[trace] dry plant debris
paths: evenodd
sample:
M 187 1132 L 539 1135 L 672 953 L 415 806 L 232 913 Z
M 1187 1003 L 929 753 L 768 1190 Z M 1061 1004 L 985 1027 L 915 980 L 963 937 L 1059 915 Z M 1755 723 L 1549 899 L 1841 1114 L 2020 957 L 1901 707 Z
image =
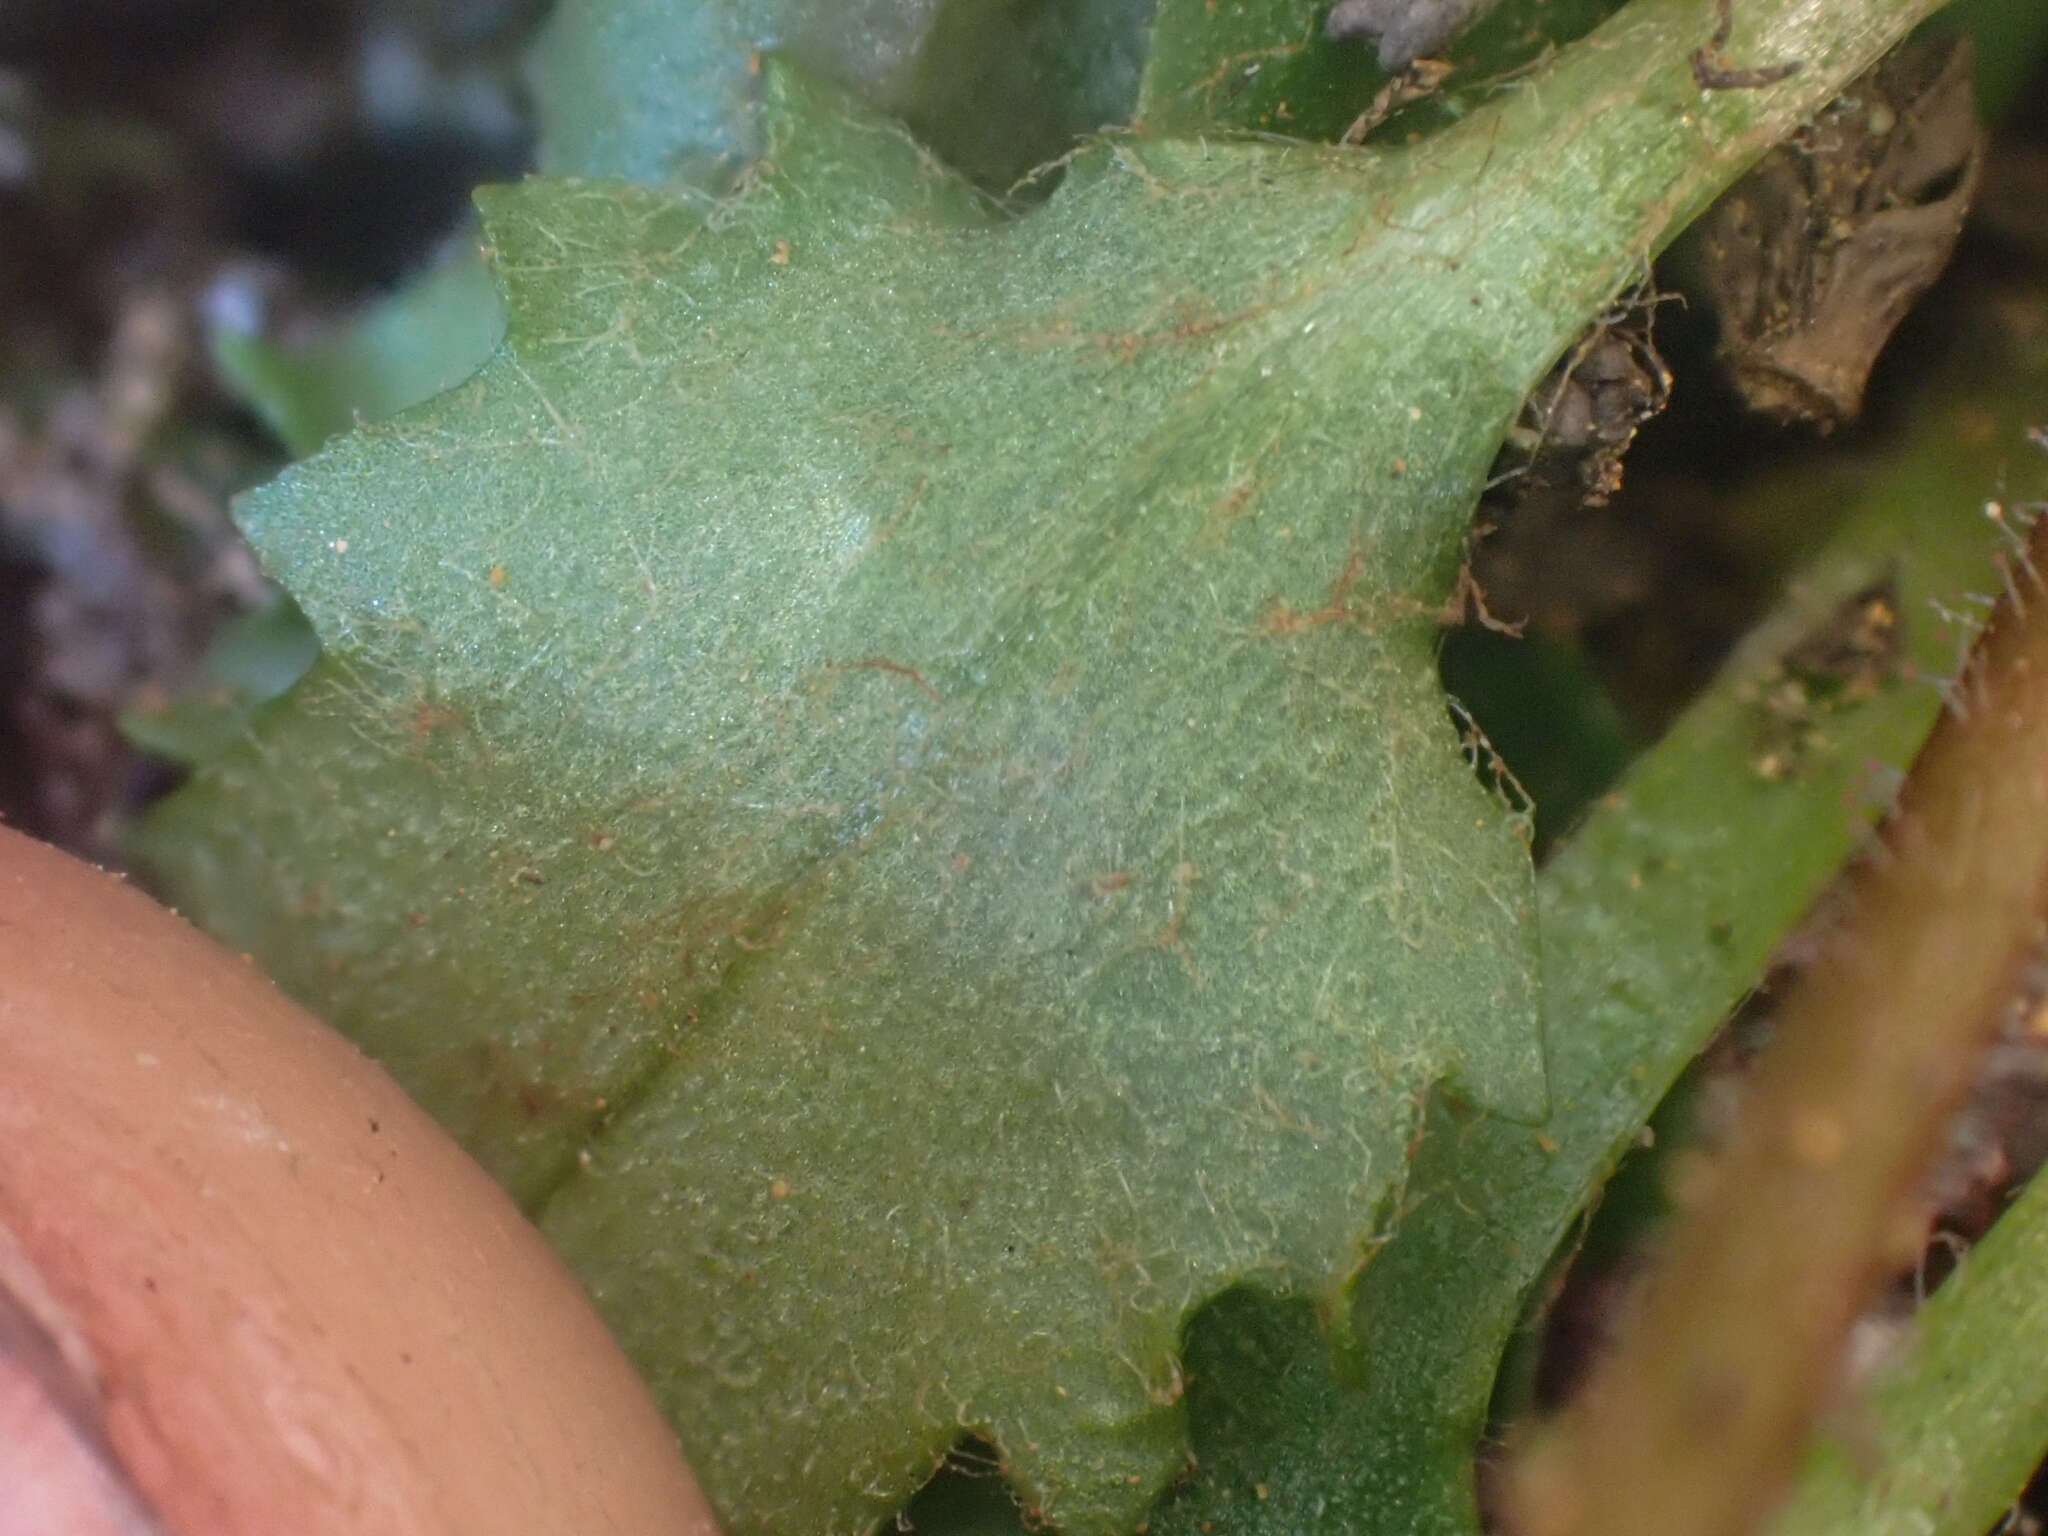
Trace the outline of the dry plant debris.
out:
M 1827 430 L 1858 415 L 1870 367 L 1901 319 L 1947 263 L 1968 212 L 1983 155 L 1972 102 L 1968 40 L 1929 36 L 1894 52 L 1790 140 L 1774 151 L 1710 213 L 1703 250 L 1706 285 L 1723 321 L 1722 353 L 1735 384 L 1752 410 Z

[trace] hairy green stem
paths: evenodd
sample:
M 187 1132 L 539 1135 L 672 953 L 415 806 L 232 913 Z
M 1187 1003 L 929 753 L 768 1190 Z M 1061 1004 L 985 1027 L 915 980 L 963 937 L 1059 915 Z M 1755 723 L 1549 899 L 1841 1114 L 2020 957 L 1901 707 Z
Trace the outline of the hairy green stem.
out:
M 1969 1081 L 1984 1037 L 2029 948 L 2039 941 L 2048 882 L 2048 629 L 2038 568 L 2048 560 L 2048 528 L 2011 565 L 2007 590 L 1913 770 L 1877 850 L 1855 871 L 1848 913 L 1785 1001 L 1777 1045 L 1760 1072 L 1742 1123 L 1723 1153 L 1684 1190 L 1687 1209 L 1649 1286 L 1640 1316 L 1577 1405 L 1535 1438 L 1515 1473 L 1517 1525 L 1532 1536 L 1659 1530 L 1686 1536 L 1754 1530 L 1792 1478 L 1808 1428 L 1835 1388 L 1843 1338 L 1875 1287 L 1913 1256 L 1925 1227 L 1914 1184 Z

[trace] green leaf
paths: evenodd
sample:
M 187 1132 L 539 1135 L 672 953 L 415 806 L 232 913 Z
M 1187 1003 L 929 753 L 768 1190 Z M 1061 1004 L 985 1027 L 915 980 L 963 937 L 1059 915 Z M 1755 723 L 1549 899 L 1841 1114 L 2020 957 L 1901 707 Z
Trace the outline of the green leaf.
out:
M 670 0 L 571 0 L 556 7 L 533 50 L 533 73 L 543 129 L 539 149 L 540 170 L 550 175 L 627 179 L 651 186 L 717 186 L 759 153 L 759 54 L 777 44 L 871 100 L 897 90 L 937 9 L 931 0 L 876 0 L 827 7 L 796 0 L 721 0 L 682 5 Z
M 983 1432 L 1040 1509 L 1075 1532 L 1126 1526 L 1182 1463 L 1181 1327 L 1206 1300 L 1241 1280 L 1297 1291 L 1332 1314 L 1402 1198 L 1420 1107 L 1438 1083 L 1510 1115 L 1542 1112 L 1529 868 L 1515 823 L 1470 778 L 1434 682 L 1435 613 L 1498 438 L 1533 381 L 1671 229 L 1898 30 L 1895 7 L 1767 8 L 1773 45 L 1830 62 L 1784 88 L 1702 95 L 1686 63 L 1706 16 L 1682 0 L 1642 0 L 1535 83 L 1409 152 L 1121 139 L 1083 155 L 1041 215 L 1007 223 L 893 128 L 780 76 L 766 164 L 712 209 L 616 184 L 534 183 L 483 199 L 511 317 L 504 351 L 474 382 L 393 423 L 344 440 L 250 502 L 250 532 L 316 624 L 329 655 L 258 733 L 158 814 L 148 850 L 180 902 L 378 1054 L 540 1215 L 674 1415 L 730 1530 L 856 1530 L 896 1505 L 965 1428 Z
M 1128 119 L 1135 99 L 1151 0 L 731 0 L 679 5 L 672 0 L 573 0 L 558 6 L 533 55 L 543 114 L 542 168 L 552 174 L 622 178 L 650 185 L 719 187 L 761 148 L 759 54 L 773 49 L 911 124 L 931 151 L 964 173 L 999 189 L 1066 151 L 1078 136 Z
M 2048 11 L 2030 0 L 1956 0 L 1936 16 L 1929 27 L 1970 36 L 1973 40 L 1972 63 L 1973 83 L 1980 117 L 1995 126 L 2022 110 L 2029 98 L 2028 86 L 2038 70 L 2048 39 Z
M 1135 110 L 1145 132 L 1161 135 L 1237 130 L 1328 141 L 1338 139 L 1389 81 L 1371 46 L 1361 40 L 1329 41 L 1322 35 L 1330 0 L 1159 0 L 1151 47 Z M 1493 0 L 1486 16 L 1446 50 L 1454 70 L 1429 104 L 1403 120 L 1402 129 L 1445 126 L 1482 103 L 1498 87 L 1487 84 L 1523 68 L 1553 47 L 1576 40 L 1617 9 L 1617 0 Z
M 1484 723 L 1485 747 L 1514 778 L 1508 792 L 1532 802 L 1537 858 L 1580 821 L 1593 799 L 1615 780 L 1642 746 L 1576 645 L 1537 634 L 1519 637 L 1468 623 L 1447 633 L 1439 657 L 1440 677 L 1462 716 Z
M 208 648 L 198 677 L 182 690 L 159 702 L 138 704 L 122 714 L 118 723 L 124 736 L 145 750 L 187 764 L 203 763 L 231 749 L 247 733 L 258 709 L 284 694 L 316 663 L 320 646 L 304 616 L 288 598 L 281 596 L 225 625 Z
M 775 147 L 781 168 L 712 233 L 681 207 L 622 187 L 534 187 L 486 199 L 513 315 L 509 355 L 475 384 L 388 432 L 347 442 L 253 503 L 251 529 L 325 636 L 332 655 L 249 757 L 212 778 L 240 829 L 196 795 L 168 812 L 158 847 L 187 819 L 182 895 L 385 1059 L 541 1216 L 687 1429 L 700 1472 L 742 1528 L 851 1529 L 895 1503 L 966 1425 L 987 1425 L 1019 1479 L 1074 1526 L 1117 1524 L 1179 1465 L 1178 1330 L 1202 1297 L 1249 1273 L 1334 1294 L 1399 1173 L 1421 1089 L 1444 1074 L 1524 1115 L 1542 1110 L 1526 858 L 1514 825 L 1470 780 L 1441 714 L 1429 606 L 1405 595 L 1442 578 L 1486 444 L 1439 446 L 1409 416 L 1447 409 L 1442 386 L 1413 376 L 1384 438 L 1323 442 L 1318 424 L 1354 399 L 1357 349 L 1327 291 L 1359 214 L 1328 197 L 1321 157 L 1130 148 L 1077 172 L 1061 217 L 995 229 L 888 130 L 836 110 Z M 1191 248 L 1217 203 L 1250 196 L 1297 225 L 1285 246 L 1205 259 L 1202 288 L 1140 251 Z M 829 158 L 891 151 L 901 188 Z M 1492 432 L 1540 355 L 1494 386 Z
M 1145 132 L 1160 135 L 1234 129 L 1285 133 L 1311 139 L 1334 140 L 1386 79 L 1368 47 L 1327 44 L 1321 33 L 1328 5 L 1314 0 L 1264 0 L 1212 6 L 1205 0 L 1160 0 L 1138 104 L 1138 121 Z
M 900 94 L 881 101 L 951 166 L 984 184 L 1001 190 L 1066 153 L 1079 138 L 1127 124 L 1135 107 L 1154 0 L 952 0 L 943 7 Z
M 1190 1332 L 1191 1416 L 1202 1475 L 1150 1523 L 1155 1536 L 1208 1529 L 1225 1536 L 1277 1536 L 1304 1530 L 1473 1533 L 1473 1453 L 1486 1425 L 1496 1366 L 1529 1292 L 1654 1107 L 1856 846 L 1933 719 L 1993 571 L 2000 534 L 1980 509 L 2048 495 L 2048 468 L 2027 430 L 2048 416 L 2048 359 L 2029 343 L 1962 336 L 1956 354 L 1966 360 L 1900 410 L 1911 426 L 1895 444 L 1829 459 L 1730 491 L 1730 518 L 1767 517 L 1792 539 L 1839 524 L 1706 693 L 1629 772 L 1539 875 L 1552 1115 L 1541 1129 L 1505 1124 L 1434 1102 L 1391 1242 L 1355 1288 L 1353 1329 L 1368 1342 L 1363 1376 L 1339 1379 L 1301 1306 L 1236 1295 L 1201 1317 Z M 1843 600 L 1889 580 L 1907 648 L 1896 675 L 1872 696 L 1817 699 L 1796 726 L 1784 714 L 1782 656 L 1828 624 Z
M 359 419 L 380 419 L 464 381 L 491 354 L 504 330 L 504 312 L 498 290 L 473 247 L 423 271 L 333 330 L 302 339 L 282 339 L 217 324 L 207 338 L 216 366 L 232 390 L 253 408 L 293 456 L 306 456 Z
M 1997 1527 L 2040 1464 L 2048 1434 L 2048 1377 L 2037 1368 L 2048 1343 L 2048 1181 L 2036 1176 L 1917 1316 L 1904 1356 L 1875 1379 L 1866 1397 L 1853 1404 L 1860 1445 L 1828 1445 L 1814 1454 L 1792 1503 L 1771 1528 L 1775 1536 L 1975 1536 Z

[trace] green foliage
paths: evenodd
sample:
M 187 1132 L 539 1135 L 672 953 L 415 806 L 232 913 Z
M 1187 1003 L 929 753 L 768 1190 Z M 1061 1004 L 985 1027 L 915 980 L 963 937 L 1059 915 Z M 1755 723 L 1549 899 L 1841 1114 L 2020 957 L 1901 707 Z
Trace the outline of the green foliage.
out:
M 987 1425 L 1019 1477 L 1075 1523 L 1122 1519 L 1179 1465 L 1178 1332 L 1200 1299 L 1249 1273 L 1334 1294 L 1398 1178 L 1422 1089 L 1447 1072 L 1503 1108 L 1541 1113 L 1527 861 L 1512 821 L 1473 784 L 1441 719 L 1429 608 L 1406 594 L 1442 577 L 1463 510 L 1436 485 L 1477 486 L 1484 444 L 1440 453 L 1408 415 L 1444 407 L 1423 353 L 1385 378 L 1400 474 L 1380 439 L 1276 447 L 1357 398 L 1354 347 L 1338 324 L 1358 213 L 1320 194 L 1323 157 L 1273 151 L 1216 161 L 1151 145 L 1076 171 L 1053 218 L 1001 228 L 890 129 L 798 98 L 766 180 L 708 231 L 691 211 L 615 185 L 494 193 L 486 208 L 513 315 L 508 357 L 432 413 L 344 444 L 257 499 L 249 521 L 331 650 L 256 751 L 211 780 L 239 809 L 231 834 L 201 793 L 167 813 L 214 827 L 184 894 L 389 1062 L 541 1216 L 685 1423 L 722 1425 L 737 1449 L 692 1447 L 725 1505 L 767 1525 L 855 1526 L 894 1502 L 965 1426 Z M 1204 291 L 1142 251 L 1189 250 L 1216 209 L 1246 196 L 1293 221 L 1281 244 L 1211 255 Z M 309 827 L 305 777 L 276 774 L 287 760 L 334 784 Z M 1540 352 L 1494 386 L 1495 420 L 1510 411 Z M 796 1476 L 805 1448 L 837 1474 Z
M 1387 80 L 1370 45 L 1360 40 L 1330 43 L 1321 32 L 1330 4 L 1293 0 L 1236 0 L 1224 5 L 1202 0 L 1159 0 L 1155 36 L 1136 107 L 1140 128 L 1151 134 L 1194 134 L 1233 130 L 1332 141 L 1344 133 Z M 1514 74 L 1557 46 L 1578 39 L 1617 8 L 1615 0 L 1496 0 L 1487 16 L 1448 49 L 1453 70 L 1439 91 L 1399 122 L 1401 134 L 1447 125 L 1511 85 Z
M 1362 1373 L 1347 1381 L 1332 1373 L 1305 1308 L 1239 1294 L 1198 1321 L 1189 1340 L 1194 1442 L 1206 1474 L 1151 1524 L 1154 1532 L 1284 1533 L 1325 1528 L 1364 1532 L 1473 1531 L 1471 1454 L 1485 1427 L 1496 1367 L 1526 1295 L 1655 1106 L 1859 842 L 1933 718 L 1968 631 L 1942 616 L 1976 609 L 1966 594 L 1988 580 L 1998 530 L 1967 510 L 1999 495 L 2023 499 L 2048 492 L 2048 475 L 2025 433 L 2048 413 L 2048 356 L 1996 363 L 1997 347 L 1978 348 L 1914 401 L 1913 427 L 1890 449 L 1769 477 L 1731 493 L 1732 515 L 1754 509 L 1797 529 L 1837 525 L 1705 695 L 1645 754 L 1547 865 L 1538 880 L 1553 1116 L 1536 1130 L 1433 1104 L 1392 1242 L 1355 1288 L 1353 1329 L 1368 1342 Z M 1788 734 L 1782 657 L 1830 623 L 1843 599 L 1889 580 L 1906 644 L 1895 673 L 1870 695 L 1822 701 Z
M 950 165 L 998 190 L 1068 148 L 1075 137 L 1127 119 L 1137 92 L 1151 0 L 715 0 L 687 5 L 665 0 L 586 0 L 557 6 L 534 62 L 545 124 L 541 167 L 549 174 L 622 178 L 648 185 L 720 188 L 761 150 L 761 54 L 772 49 L 910 124 L 922 142 Z
M 317 661 L 319 645 L 303 615 L 288 598 L 280 597 L 226 625 L 209 648 L 199 676 L 190 685 L 151 707 L 136 707 L 123 714 L 119 723 L 123 734 L 140 747 L 172 760 L 189 764 L 207 762 L 237 745 L 245 736 L 258 709 L 284 694 Z
M 305 456 L 361 419 L 381 419 L 464 381 L 489 356 L 503 332 L 504 314 L 498 290 L 473 248 L 434 265 L 333 330 L 291 341 L 217 325 L 208 339 L 215 365 L 231 390 L 250 405 L 293 455 Z
M 2026 104 L 2029 79 L 2038 72 L 2048 36 L 2048 8 L 2015 0 L 1955 0 L 1929 23 L 1930 27 L 1966 34 L 1974 40 L 1973 82 L 1980 112 L 1993 125 L 2016 114 Z
M 2048 1182 L 2036 1176 L 1920 1313 L 1901 1357 L 1880 1371 L 1852 1429 L 1863 1443 L 1832 1443 L 1813 1456 L 1798 1493 L 1774 1529 L 1776 1536 L 1827 1536 L 1844 1531 L 1889 1536 L 1973 1536 L 1998 1527 L 2041 1461 L 2043 1423 L 2048 1421 L 2048 1381 L 2037 1367 L 2048 1338 L 2048 1289 L 2040 1279 L 2048 1265 Z
M 1815 833 L 1812 860 L 1761 898 L 1738 888 L 1651 766 L 1559 868 L 1539 979 L 1533 878 L 1516 820 L 1472 782 L 1435 683 L 1436 612 L 1500 433 L 1552 359 L 1690 214 L 1914 20 L 1917 3 L 1745 6 L 1771 53 L 1812 62 L 1780 87 L 1702 95 L 1686 63 L 1709 18 L 1685 0 L 1636 0 L 1599 32 L 1416 146 L 1363 152 L 1207 137 L 1177 86 L 1235 55 L 1230 16 L 1162 11 L 1146 101 L 1176 100 L 1178 138 L 1117 138 L 1085 150 L 1041 212 L 1011 220 L 892 125 L 771 66 L 762 160 L 719 202 L 614 183 L 539 181 L 483 199 L 510 326 L 485 372 L 436 402 L 340 441 L 250 503 L 250 533 L 316 625 L 328 654 L 305 683 L 154 819 L 147 850 L 181 903 L 382 1058 L 537 1213 L 652 1380 L 733 1531 L 857 1530 L 896 1506 L 965 1430 L 985 1435 L 1026 1497 L 1071 1531 L 1127 1529 L 1184 1463 L 1190 1427 L 1213 1470 L 1155 1520 L 1306 1529 L 1317 1501 L 1405 1530 L 1469 1521 L 1468 1450 L 1518 1297 L 1657 1094 L 1854 829 Z M 682 54 L 647 46 L 656 11 L 627 5 L 558 18 L 555 160 L 669 182 L 720 157 L 744 112 L 697 139 L 653 110 Z M 1283 1418 L 1314 1443 L 1297 1476 L 1248 1470 Z M 1707 962 L 1674 954 L 1709 895 L 1729 912 Z M 1537 1029 L 1538 979 L 1553 997 L 1549 1090 Z M 1794 827 L 1815 803 L 1805 789 L 1764 798 Z M 1616 896 L 1646 870 L 1673 905 Z M 1341 1383 L 1311 1316 L 1337 1319 Z M 1644 1000 L 1676 992 L 1683 1030 Z

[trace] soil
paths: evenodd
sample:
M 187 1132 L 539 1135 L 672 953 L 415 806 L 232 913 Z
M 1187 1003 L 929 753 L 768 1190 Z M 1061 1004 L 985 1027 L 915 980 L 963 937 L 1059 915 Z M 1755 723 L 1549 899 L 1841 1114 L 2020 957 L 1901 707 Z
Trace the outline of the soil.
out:
M 15 5 L 0 13 L 0 518 L 0 820 L 100 862 L 119 863 L 121 827 L 179 777 L 122 737 L 121 715 L 172 696 L 194 678 L 220 625 L 272 596 L 226 512 L 233 494 L 274 474 L 285 454 L 219 385 L 204 354 L 208 313 L 222 305 L 266 312 L 279 327 L 334 320 L 411 269 L 465 218 L 469 186 L 525 169 L 532 131 L 508 58 L 535 18 L 528 0 L 324 0 L 282 8 L 255 0 L 96 0 Z

